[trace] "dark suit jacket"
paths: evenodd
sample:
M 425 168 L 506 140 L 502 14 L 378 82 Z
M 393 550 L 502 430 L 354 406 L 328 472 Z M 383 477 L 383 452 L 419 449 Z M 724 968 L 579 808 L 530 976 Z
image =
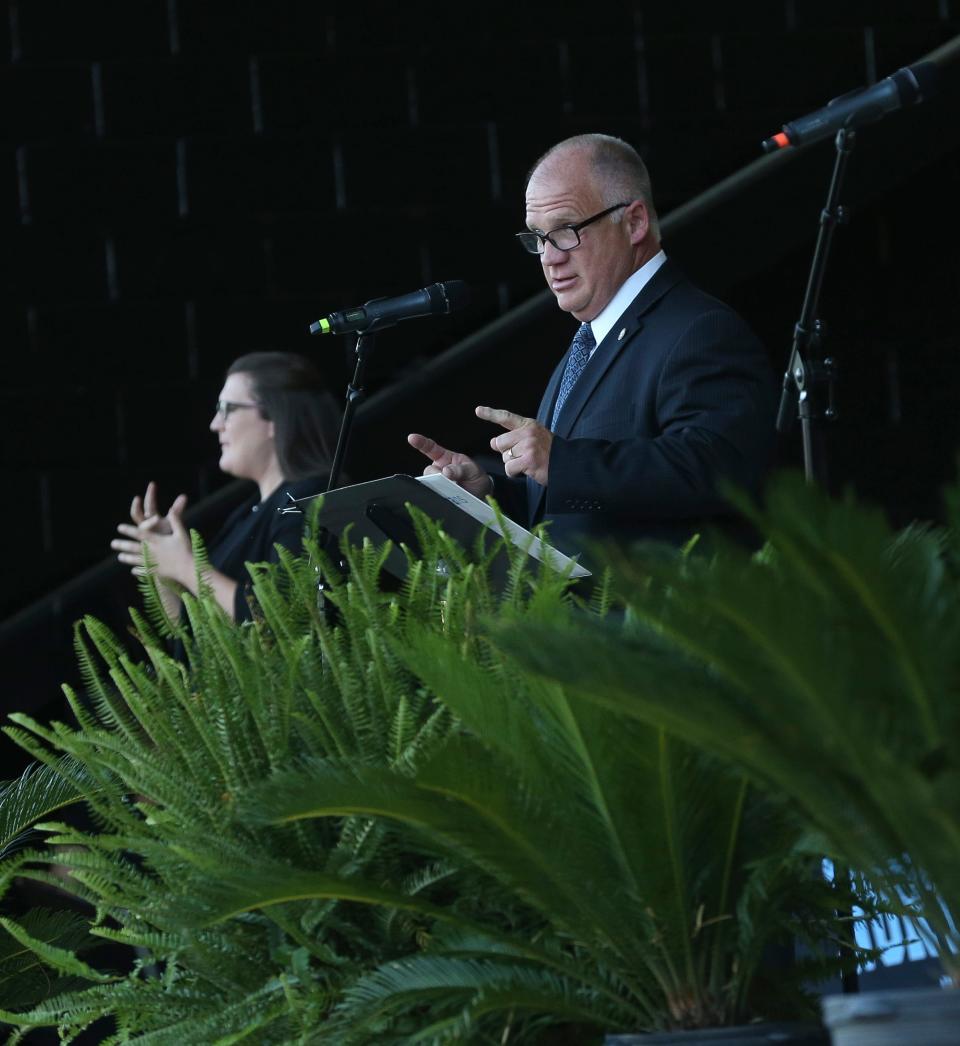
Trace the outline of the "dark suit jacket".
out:
M 611 536 L 628 540 L 653 539 L 679 544 L 701 528 L 705 520 L 729 514 L 729 507 L 716 488 L 720 476 L 749 491 L 758 490 L 773 451 L 776 390 L 766 353 L 746 324 L 732 309 L 693 286 L 669 260 L 652 277 L 597 348 L 563 406 L 554 434 L 546 489 L 533 482 L 497 484 L 496 495 L 517 509 L 525 496 L 527 523 L 549 521 L 552 541 L 565 552 L 581 550 L 585 540 Z M 566 354 L 552 375 L 538 412 L 537 420 L 547 428 L 566 361 Z

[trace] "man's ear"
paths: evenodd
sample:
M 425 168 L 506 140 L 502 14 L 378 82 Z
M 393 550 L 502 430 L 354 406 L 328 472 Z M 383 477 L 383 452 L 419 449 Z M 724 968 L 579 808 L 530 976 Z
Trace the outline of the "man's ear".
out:
M 626 224 L 630 234 L 630 242 L 635 245 L 641 243 L 647 236 L 650 226 L 648 209 L 645 201 L 639 199 L 634 201 L 626 208 L 623 220 Z

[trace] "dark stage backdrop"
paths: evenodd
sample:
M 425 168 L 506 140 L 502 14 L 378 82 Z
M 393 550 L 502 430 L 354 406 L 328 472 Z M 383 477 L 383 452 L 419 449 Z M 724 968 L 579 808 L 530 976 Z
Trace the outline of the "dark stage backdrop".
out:
M 634 141 L 649 161 L 660 211 L 666 213 L 758 156 L 759 141 L 789 119 L 914 60 L 960 31 L 960 0 L 909 0 L 844 4 L 797 0 L 714 3 L 489 4 L 481 6 L 189 0 L 8 0 L 0 34 L 6 115 L 0 145 L 4 268 L 0 309 L 5 365 L 0 403 L 6 488 L 1 616 L 11 614 L 102 558 L 133 493 L 154 477 L 168 496 L 185 489 L 195 501 L 221 484 L 207 422 L 225 364 L 255 348 L 295 349 L 315 356 L 339 396 L 346 379 L 346 339 L 310 339 L 307 324 L 330 310 L 454 277 L 470 281 L 475 304 L 455 317 L 406 324 L 383 336 L 370 378 L 371 391 L 388 387 L 541 288 L 539 269 L 511 240 L 522 223 L 522 181 L 528 165 L 548 144 L 575 132 L 604 129 Z M 843 420 L 834 434 L 835 472 L 903 517 L 933 515 L 957 445 L 958 159 L 955 147 L 861 210 L 839 237 L 824 300 L 842 370 Z M 723 291 L 762 332 L 781 370 L 805 280 L 810 243 L 786 252 L 773 250 L 766 271 Z M 776 239 L 776 227 L 758 227 L 748 202 L 736 227 L 703 231 L 710 262 L 698 276 L 721 287 L 745 240 Z M 360 447 L 349 468 L 360 477 L 417 467 L 401 436 L 406 425 L 432 431 L 422 411 Z M 503 373 L 501 405 L 529 411 L 546 374 L 540 365 Z M 812 239 L 825 181 L 804 201 Z M 518 360 L 534 353 L 538 334 L 527 331 L 513 349 Z M 445 390 L 472 403 L 471 375 Z M 798 201 L 787 195 L 776 205 L 793 212 Z
M 839 94 L 889 74 L 960 34 L 960 0 L 765 0 L 459 5 L 287 0 L 6 0 L 0 21 L 2 257 L 0 427 L 5 487 L 0 598 L 0 686 L 4 709 L 60 717 L 58 682 L 77 675 L 70 645 L 70 619 L 91 611 L 122 627 L 122 607 L 137 596 L 120 570 L 92 585 L 76 576 L 105 557 L 115 525 L 151 477 L 169 497 L 183 489 L 196 501 L 220 487 L 215 440 L 206 429 L 224 368 L 236 355 L 263 347 L 313 355 L 339 396 L 348 377 L 348 339 L 310 339 L 307 324 L 330 311 L 453 277 L 472 284 L 474 306 L 454 317 L 403 324 L 381 337 L 368 384 L 381 403 L 357 437 L 347 468 L 356 479 L 420 468 L 403 435 L 414 427 L 465 450 L 484 449 L 487 433 L 471 417 L 476 399 L 529 413 L 572 326 L 556 310 L 446 372 L 443 381 L 403 395 L 432 359 L 542 290 L 539 267 L 511 238 L 523 223 L 523 174 L 544 148 L 571 134 L 599 130 L 627 137 L 648 159 L 660 212 L 667 214 L 757 158 L 761 139 Z M 956 89 L 948 98 L 895 116 L 861 134 L 850 175 L 851 224 L 838 233 L 822 303 L 832 352 L 840 362 L 839 417 L 829 438 L 834 489 L 849 486 L 880 503 L 897 523 L 939 517 L 939 488 L 953 474 L 960 437 L 960 127 Z M 827 142 L 667 238 L 665 246 L 703 285 L 731 301 L 756 327 L 783 371 L 833 158 Z M 924 978 L 894 950 L 873 982 Z M 16 773 L 25 756 L 0 735 L 0 777 Z M 781 463 L 799 462 L 797 433 L 781 447 Z M 203 528 L 220 509 L 208 499 Z

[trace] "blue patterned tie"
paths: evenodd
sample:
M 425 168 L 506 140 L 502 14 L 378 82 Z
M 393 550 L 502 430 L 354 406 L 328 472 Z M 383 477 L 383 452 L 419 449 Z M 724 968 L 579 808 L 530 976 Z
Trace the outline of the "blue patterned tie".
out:
M 571 348 L 563 374 L 552 417 L 551 430 L 555 430 L 560 413 L 565 402 L 587 363 L 593 350 L 597 345 L 589 323 L 583 322 L 572 340 Z

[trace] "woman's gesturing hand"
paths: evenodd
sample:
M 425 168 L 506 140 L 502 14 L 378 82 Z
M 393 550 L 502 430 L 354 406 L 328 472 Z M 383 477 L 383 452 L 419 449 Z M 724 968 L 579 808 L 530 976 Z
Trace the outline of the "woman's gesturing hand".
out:
M 187 497 L 180 494 L 164 517 L 156 513 L 155 488 L 150 484 L 143 502 L 136 497 L 131 507 L 131 518 L 140 522 L 120 524 L 117 529 L 121 536 L 110 542 L 120 562 L 131 567 L 133 575 L 144 576 L 148 563 L 160 578 L 175 581 L 192 590 L 195 586 L 195 566 L 190 537 L 182 521 L 182 513 Z M 147 508 L 155 509 L 153 513 L 145 514 Z

